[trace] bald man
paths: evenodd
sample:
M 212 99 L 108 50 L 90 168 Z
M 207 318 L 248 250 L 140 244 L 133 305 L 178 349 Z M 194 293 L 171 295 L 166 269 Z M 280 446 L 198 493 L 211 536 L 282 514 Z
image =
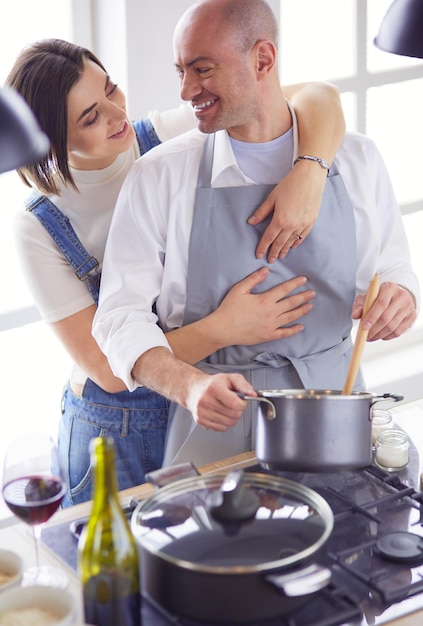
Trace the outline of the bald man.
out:
M 121 190 L 105 253 L 100 300 L 93 330 L 115 373 L 132 389 L 144 384 L 174 401 L 169 419 L 165 465 L 185 461 L 203 464 L 255 448 L 255 412 L 237 392 L 255 396 L 255 389 L 302 388 L 342 389 L 352 351 L 351 320 L 360 318 L 366 289 L 376 270 L 382 279 L 379 294 L 364 321 L 371 340 L 394 338 L 409 328 L 415 319 L 420 288 L 412 269 L 402 219 L 385 166 L 373 142 L 362 135 L 348 133 L 331 167 L 319 157 L 297 154 L 298 134 L 295 115 L 280 86 L 277 63 L 278 28 L 275 17 L 265 0 L 206 0 L 190 7 L 178 22 L 174 35 L 174 61 L 181 83 L 181 97 L 194 107 L 198 128 L 151 151 L 135 164 Z M 264 316 L 277 309 L 278 321 L 273 340 L 253 345 L 223 347 L 194 367 L 175 358 L 163 333 L 205 317 L 217 308 L 228 291 L 239 280 L 259 273 L 261 279 L 253 291 L 262 295 Z M 252 227 L 246 220 L 278 181 L 309 156 L 317 167 L 329 170 L 318 219 L 303 245 L 272 265 L 254 255 L 265 224 Z M 363 379 L 358 375 L 355 390 L 363 389 Z

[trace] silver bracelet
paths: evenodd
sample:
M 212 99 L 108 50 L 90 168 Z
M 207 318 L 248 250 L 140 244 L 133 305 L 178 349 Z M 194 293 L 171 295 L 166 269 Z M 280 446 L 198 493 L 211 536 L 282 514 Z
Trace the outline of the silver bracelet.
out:
M 328 162 L 324 159 L 314 156 L 307 155 L 303 155 L 297 157 L 294 162 L 294 166 L 298 161 L 303 160 L 310 160 L 318 163 L 322 168 L 327 170 L 328 172 L 330 167 Z

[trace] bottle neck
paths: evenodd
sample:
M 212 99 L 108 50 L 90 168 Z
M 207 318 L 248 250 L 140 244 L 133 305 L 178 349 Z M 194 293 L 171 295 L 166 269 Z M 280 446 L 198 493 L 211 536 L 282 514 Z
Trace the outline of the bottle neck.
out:
M 98 437 L 93 440 L 93 446 L 92 461 L 94 465 L 94 507 L 109 500 L 117 498 L 117 485 L 115 469 L 115 456 L 114 452 L 113 441 L 106 438 Z

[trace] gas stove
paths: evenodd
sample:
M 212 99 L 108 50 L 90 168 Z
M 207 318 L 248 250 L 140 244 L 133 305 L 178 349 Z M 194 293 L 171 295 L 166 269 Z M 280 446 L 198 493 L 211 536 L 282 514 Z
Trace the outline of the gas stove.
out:
M 415 611 L 423 609 L 423 494 L 420 490 L 420 463 L 417 448 L 411 443 L 409 466 L 399 472 L 389 473 L 380 469 L 373 463 L 366 470 L 313 473 L 271 472 L 254 463 L 244 468 L 245 472 L 266 472 L 284 477 L 312 488 L 328 502 L 334 514 L 334 528 L 318 560 L 331 569 L 332 576 L 330 584 L 322 590 L 312 595 L 310 601 L 296 610 L 283 617 L 247 624 L 243 626 L 381 626 Z M 72 534 L 67 523 L 65 533 L 62 524 L 43 530 L 42 541 L 76 570 L 76 548 L 75 529 L 78 525 L 72 524 Z M 153 605 L 148 598 L 143 598 L 143 624 L 150 626 L 217 626 L 204 621 L 196 622 L 177 615 L 168 615 L 162 608 Z M 228 622 L 218 626 L 238 626 Z M 137 503 L 128 509 L 128 517 Z
M 330 585 L 314 595 L 307 604 L 283 617 L 254 623 L 248 626 L 336 626 L 346 624 L 353 626 L 382 625 L 415 610 L 423 608 L 423 494 L 419 490 L 418 468 L 419 464 L 417 451 L 412 447 L 409 466 L 400 472 L 388 473 L 373 464 L 364 470 L 313 474 L 285 472 L 269 472 L 295 481 L 313 488 L 329 503 L 334 515 L 334 529 L 325 547 L 325 554 L 319 560 L 332 570 L 332 578 Z M 145 598 L 143 608 L 143 622 L 149 626 L 211 626 L 211 623 L 194 621 L 168 614 Z M 245 468 L 245 472 L 268 471 L 257 465 Z M 230 622 L 220 626 L 236 626 Z

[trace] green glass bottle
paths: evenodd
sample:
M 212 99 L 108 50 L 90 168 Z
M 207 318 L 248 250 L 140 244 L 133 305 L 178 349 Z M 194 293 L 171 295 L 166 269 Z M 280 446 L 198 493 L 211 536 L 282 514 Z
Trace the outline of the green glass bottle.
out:
M 114 444 L 112 439 L 101 437 L 91 440 L 90 451 L 94 472 L 94 495 L 92 509 L 89 520 L 80 538 L 78 545 L 78 568 L 83 590 L 84 614 L 86 622 L 97 626 L 141 626 L 141 601 L 139 579 L 138 554 L 136 543 L 118 499 L 115 469 Z

